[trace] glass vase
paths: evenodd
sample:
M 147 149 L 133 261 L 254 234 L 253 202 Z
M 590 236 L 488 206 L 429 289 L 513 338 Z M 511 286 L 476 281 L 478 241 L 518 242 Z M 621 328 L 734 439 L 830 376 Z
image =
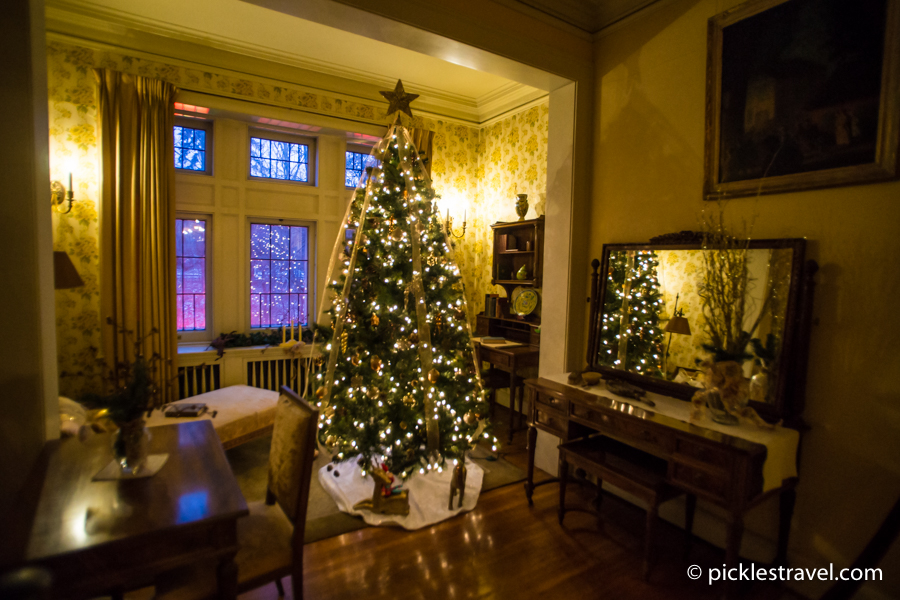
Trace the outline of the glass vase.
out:
M 142 417 L 119 425 L 118 430 L 113 437 L 113 454 L 118 462 L 123 473 L 127 475 L 137 474 L 146 463 L 149 453 L 150 434 Z

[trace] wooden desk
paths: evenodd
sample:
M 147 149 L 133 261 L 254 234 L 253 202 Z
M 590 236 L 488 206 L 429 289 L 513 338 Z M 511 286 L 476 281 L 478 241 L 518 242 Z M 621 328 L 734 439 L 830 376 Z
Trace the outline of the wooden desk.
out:
M 74 438 L 51 442 L 46 450 L 46 473 L 24 560 L 47 567 L 54 575 L 53 598 L 84 598 L 150 584 L 154 576 L 171 569 L 205 560 L 217 560 L 220 598 L 235 598 L 238 574 L 234 559 L 237 551 L 236 520 L 250 513 L 209 420 L 153 427 L 150 454 L 169 453 L 168 461 L 156 475 L 142 479 L 92 482 L 92 477 L 112 459 L 110 434 L 95 435 L 83 443 Z
M 476 356 L 476 363 L 481 366 L 482 362 L 486 362 L 510 374 L 510 419 L 508 440 L 511 444 L 514 431 L 514 414 L 515 396 L 519 378 L 519 371 L 525 368 L 538 366 L 540 353 L 539 346 L 533 345 L 501 346 L 482 344 L 476 340 L 473 340 Z M 521 423 L 521 416 L 519 416 L 519 426 Z
M 673 486 L 725 508 L 728 513 L 728 528 L 726 542 L 726 562 L 730 567 L 737 564 L 743 528 L 743 514 L 773 494 L 780 494 L 780 524 L 776 564 L 785 564 L 790 521 L 794 505 L 796 477 L 785 479 L 774 489 L 763 492 L 763 467 L 768 453 L 765 445 L 697 426 L 642 408 L 638 402 L 625 403 L 544 378 L 527 380 L 525 384 L 531 403 L 528 443 L 527 479 L 524 487 L 530 504 L 534 486 L 533 479 L 535 443 L 538 428 L 567 441 L 597 432 L 668 461 L 666 481 Z

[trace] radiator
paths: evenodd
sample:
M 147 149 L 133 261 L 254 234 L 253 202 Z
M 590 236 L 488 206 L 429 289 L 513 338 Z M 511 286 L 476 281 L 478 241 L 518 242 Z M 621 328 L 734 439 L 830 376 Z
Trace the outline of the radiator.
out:
M 201 364 L 199 365 L 182 366 L 178 368 L 178 398 L 183 399 L 187 398 L 221 388 L 220 364 Z
M 301 390 L 305 388 L 308 359 L 294 358 L 263 358 L 256 360 L 246 360 L 247 378 L 247 385 L 269 390 L 278 391 L 282 385 L 286 385 L 293 390 Z

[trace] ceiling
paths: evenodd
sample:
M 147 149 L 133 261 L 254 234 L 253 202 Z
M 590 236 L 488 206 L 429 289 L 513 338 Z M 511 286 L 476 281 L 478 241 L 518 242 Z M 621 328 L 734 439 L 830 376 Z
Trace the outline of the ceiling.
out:
M 583 31 L 593 34 L 653 3 L 658 0 L 516 0 L 516 2 L 557 18 Z
M 209 47 L 302 70 L 283 74 L 285 80 L 380 101 L 379 90 L 392 89 L 398 77 L 403 80 L 406 90 L 421 96 L 417 103 L 420 111 L 480 123 L 546 95 L 543 90 L 445 60 L 239 0 L 46 0 L 48 31 L 67 34 L 183 60 L 203 61 Z M 507 6 L 555 22 L 560 20 L 588 33 L 595 32 L 657 0 L 498 0 Z M 241 70 L 236 61 L 230 68 Z M 248 72 L 253 66 L 242 65 Z
M 132 44 L 141 36 L 151 35 L 164 41 L 154 44 L 154 51 L 172 58 L 191 59 L 187 56 L 176 56 L 164 40 L 173 39 L 263 59 L 364 84 L 354 90 L 361 96 L 381 100 L 377 90 L 391 90 L 399 77 L 408 92 L 421 94 L 418 105 L 423 109 L 480 123 L 502 112 L 544 96 L 546 92 L 488 73 L 475 70 L 410 50 L 236 0 L 46 0 L 48 30 L 63 33 L 73 24 L 80 31 L 101 32 L 99 41 L 122 45 Z

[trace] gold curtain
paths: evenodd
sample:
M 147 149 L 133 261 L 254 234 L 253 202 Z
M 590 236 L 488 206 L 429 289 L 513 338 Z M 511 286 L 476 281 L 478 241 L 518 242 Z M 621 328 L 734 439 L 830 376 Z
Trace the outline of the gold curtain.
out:
M 424 166 L 430 178 L 431 175 L 432 143 L 435 132 L 422 129 L 412 129 L 410 132 L 412 140 L 421 158 L 425 160 Z
M 103 320 L 103 354 L 110 369 L 122 361 L 134 361 L 136 351 L 154 364 L 160 404 L 175 400 L 174 390 L 176 347 L 174 200 L 173 103 L 176 88 L 168 82 L 97 68 L 95 74 L 99 84 L 99 103 L 102 174 L 100 240 L 101 268 L 101 313 Z

